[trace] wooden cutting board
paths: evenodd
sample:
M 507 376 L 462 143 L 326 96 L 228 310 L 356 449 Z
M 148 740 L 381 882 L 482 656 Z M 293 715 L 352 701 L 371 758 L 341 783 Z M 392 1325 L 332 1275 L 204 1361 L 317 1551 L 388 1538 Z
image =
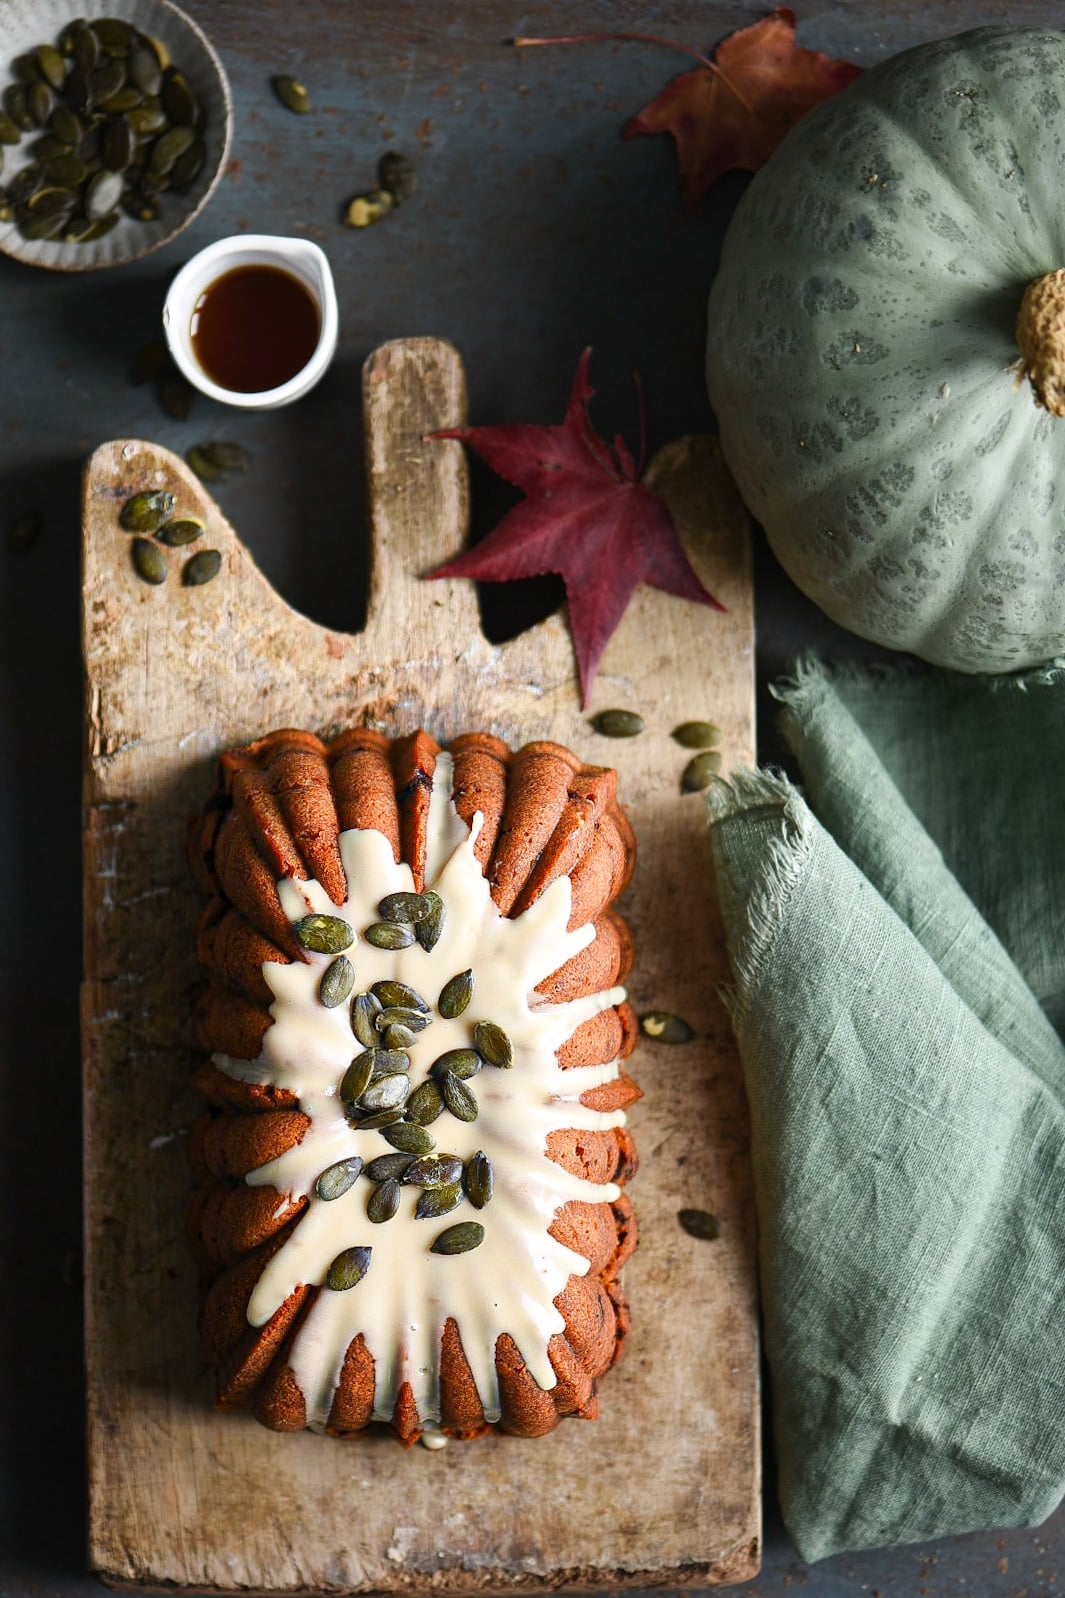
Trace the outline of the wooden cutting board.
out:
M 433 339 L 389 343 L 366 362 L 364 392 L 373 555 L 368 627 L 357 637 L 329 632 L 292 611 L 270 587 L 203 487 L 171 452 L 138 440 L 106 443 L 89 460 L 84 481 L 84 644 L 86 668 L 84 1069 L 90 1562 L 109 1584 L 233 1593 L 481 1593 L 736 1582 L 757 1573 L 759 1548 L 759 1392 L 752 1207 L 745 1114 L 733 1041 L 717 989 L 727 978 L 701 799 L 678 790 L 686 755 L 668 736 L 680 720 L 708 717 L 722 728 L 725 769 L 753 760 L 753 627 L 747 522 L 711 440 L 683 440 L 661 454 L 653 471 L 701 577 L 729 608 L 726 615 L 641 587 L 603 660 L 593 708 L 618 705 L 642 712 L 648 730 L 627 741 L 597 736 L 580 707 L 565 617 L 555 616 L 501 648 L 482 638 L 473 584 L 418 579 L 462 546 L 467 526 L 467 472 L 460 445 L 423 442 L 425 433 L 465 421 L 464 373 L 455 350 Z M 217 753 L 280 725 L 330 732 L 356 722 L 399 734 L 423 725 L 439 739 L 483 727 L 512 743 L 557 738 L 593 762 L 615 765 L 639 842 L 638 871 L 622 905 L 637 943 L 630 993 L 638 1011 L 663 1007 L 687 1017 L 698 1037 L 680 1048 L 642 1040 L 629 1066 L 646 1095 L 630 1114 L 643 1165 L 632 1187 L 643 1243 L 624 1275 L 634 1324 L 625 1359 L 604 1384 L 598 1422 L 569 1421 L 538 1442 L 496 1436 L 434 1452 L 401 1449 L 387 1436 L 341 1443 L 311 1434 L 274 1436 L 242 1414 L 216 1413 L 197 1341 L 195 1273 L 183 1234 L 189 1179 L 183 1142 L 194 1113 L 189 1017 L 199 978 L 192 949 L 199 906 L 183 861 L 184 826 L 211 790 Z M 223 568 L 208 586 L 181 586 L 185 550 L 170 551 L 167 583 L 151 588 L 135 575 L 117 518 L 123 500 L 148 486 L 173 490 L 180 513 L 201 515 Z M 676 1221 L 682 1206 L 711 1210 L 721 1225 L 717 1241 L 691 1238 Z

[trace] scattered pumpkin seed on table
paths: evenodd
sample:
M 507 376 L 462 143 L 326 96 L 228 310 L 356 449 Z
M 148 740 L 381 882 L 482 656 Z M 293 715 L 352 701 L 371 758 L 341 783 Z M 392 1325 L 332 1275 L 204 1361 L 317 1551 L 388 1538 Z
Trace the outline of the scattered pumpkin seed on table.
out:
M 650 1011 L 639 1017 L 640 1030 L 643 1034 L 654 1041 L 670 1044 L 682 1044 L 691 1041 L 695 1035 L 694 1029 L 682 1017 L 666 1011 Z
M 386 151 L 379 160 L 377 172 L 379 187 L 390 195 L 397 206 L 410 200 L 416 192 L 417 182 L 415 168 L 410 158 L 397 151 Z
M 721 1235 L 717 1218 L 705 1210 L 693 1208 L 685 1208 L 677 1211 L 677 1219 L 682 1228 L 690 1235 L 696 1238 L 706 1240 L 715 1240 Z
M 214 464 L 200 446 L 192 446 L 186 452 L 186 462 L 190 468 L 201 481 L 209 483 L 219 483 L 225 481 L 225 471 Z
M 645 726 L 644 720 L 638 713 L 624 709 L 614 708 L 601 711 L 591 718 L 590 724 L 596 732 L 603 736 L 615 738 L 625 738 L 635 736 L 642 732 Z
M 708 787 L 721 771 L 722 759 L 720 752 L 716 750 L 706 750 L 694 757 L 686 766 L 681 778 L 681 788 L 683 793 L 695 793 Z
M 188 419 L 194 402 L 195 392 L 191 385 L 182 377 L 175 373 L 164 378 L 159 387 L 159 399 L 163 410 L 175 420 L 183 421 Z
M 188 545 L 204 534 L 205 528 L 204 523 L 195 518 L 182 518 L 164 524 L 155 535 L 158 540 L 169 547 L 180 547 Z
M 309 93 L 305 85 L 295 77 L 287 74 L 277 74 L 270 81 L 277 97 L 283 106 L 291 112 L 300 115 L 306 114 L 312 109 Z
M 147 534 L 156 532 L 170 519 L 175 503 L 175 496 L 167 491 L 141 491 L 125 501 L 119 516 L 120 527 L 129 532 Z
M 385 217 L 394 206 L 393 196 L 386 190 L 382 189 L 359 195 L 352 199 L 346 206 L 343 213 L 344 224 L 349 227 L 360 229 L 374 225 Z
M 707 720 L 691 720 L 678 725 L 671 734 L 672 738 L 683 747 L 696 750 L 708 749 L 719 742 L 721 735 L 721 729 Z

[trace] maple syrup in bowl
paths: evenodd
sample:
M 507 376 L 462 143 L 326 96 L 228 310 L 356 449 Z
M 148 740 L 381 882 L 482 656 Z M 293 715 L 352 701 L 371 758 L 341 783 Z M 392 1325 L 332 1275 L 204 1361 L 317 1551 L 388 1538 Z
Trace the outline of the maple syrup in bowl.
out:
M 260 235 L 221 239 L 194 257 L 178 274 L 170 287 L 162 317 L 171 355 L 184 376 L 202 392 L 226 404 L 248 409 L 273 409 L 298 399 L 317 383 L 329 365 L 337 346 L 338 321 L 335 290 L 327 259 L 319 247 L 305 240 Z

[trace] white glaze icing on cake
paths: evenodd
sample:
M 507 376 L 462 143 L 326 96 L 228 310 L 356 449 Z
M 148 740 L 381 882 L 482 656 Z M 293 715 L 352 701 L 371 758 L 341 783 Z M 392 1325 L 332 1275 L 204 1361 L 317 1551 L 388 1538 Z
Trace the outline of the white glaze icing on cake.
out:
M 349 1004 L 324 1008 L 317 989 L 332 955 L 308 953 L 305 963 L 264 963 L 263 974 L 275 996 L 261 1054 L 251 1063 L 215 1054 L 214 1064 L 235 1079 L 278 1086 L 293 1092 L 311 1123 L 300 1144 L 245 1178 L 251 1185 L 273 1185 L 286 1203 L 306 1196 L 309 1202 L 290 1235 L 269 1261 L 250 1299 L 248 1320 L 263 1326 L 300 1283 L 322 1287 L 299 1327 L 287 1356 L 313 1428 L 325 1426 L 350 1342 L 361 1332 L 375 1363 L 374 1419 L 389 1421 L 402 1383 L 409 1381 L 422 1423 L 440 1422 L 439 1345 L 446 1320 L 455 1319 L 488 1422 L 499 1419 L 500 1401 L 494 1354 L 497 1337 L 508 1332 L 542 1390 L 556 1385 L 547 1342 L 566 1325 L 553 1301 L 571 1275 L 586 1275 L 590 1263 L 549 1235 L 550 1224 L 566 1201 L 611 1203 L 621 1189 L 577 1178 L 547 1157 L 547 1138 L 555 1129 L 604 1130 L 625 1124 L 623 1111 L 599 1112 L 579 1103 L 585 1091 L 617 1078 L 619 1062 L 561 1070 L 556 1052 L 581 1023 L 625 999 L 619 986 L 559 1006 L 543 1002 L 533 990 L 595 938 L 591 924 L 569 932 L 571 882 L 560 876 L 524 914 L 509 920 L 498 912 L 473 850 L 482 817 L 468 830 L 451 801 L 451 761 L 439 754 L 429 810 L 425 888 L 437 891 L 445 906 L 445 927 L 434 949 L 379 950 L 362 937 L 385 895 L 414 889 L 409 865 L 395 862 L 389 842 L 378 831 L 347 831 L 339 837 L 348 898 L 336 906 L 316 881 L 285 880 L 277 886 L 282 907 L 294 924 L 309 912 L 340 916 L 358 935 L 346 954 L 355 967 L 355 993 L 385 979 L 409 983 L 432 1006 L 430 1022 L 409 1047 L 411 1088 L 416 1090 L 443 1051 L 470 1046 L 474 1022 L 489 1019 L 504 1029 L 515 1047 L 511 1070 L 487 1065 L 467 1083 L 478 1101 L 477 1119 L 466 1123 L 446 1112 L 429 1127 L 439 1153 L 488 1156 L 494 1175 L 494 1197 L 479 1211 L 467 1199 L 437 1220 L 414 1217 L 419 1189 L 403 1185 L 399 1210 L 388 1222 L 371 1223 L 365 1209 L 373 1185 L 362 1176 L 341 1196 L 326 1203 L 314 1191 L 319 1174 L 339 1160 L 395 1153 L 381 1131 L 353 1127 L 337 1090 L 351 1060 L 363 1051 L 351 1030 Z M 367 1276 L 349 1291 L 325 1287 L 331 1262 L 351 1246 L 373 1250 Z M 435 1000 L 448 979 L 469 968 L 475 987 L 468 1011 L 453 1021 L 439 1016 Z M 434 1255 L 429 1246 L 449 1226 L 474 1219 L 485 1228 L 481 1246 L 457 1255 Z

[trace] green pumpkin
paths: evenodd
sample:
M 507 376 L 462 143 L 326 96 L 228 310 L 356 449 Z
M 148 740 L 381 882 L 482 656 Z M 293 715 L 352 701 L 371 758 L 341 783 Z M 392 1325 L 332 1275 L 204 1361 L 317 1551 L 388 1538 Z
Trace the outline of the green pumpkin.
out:
M 792 579 L 835 620 L 865 637 L 965 672 L 1013 671 L 1065 654 L 1065 275 L 1045 277 L 1065 267 L 1065 32 L 988 28 L 918 47 L 883 63 L 802 120 L 752 182 L 730 226 L 709 306 L 708 383 L 725 454 L 743 496 Z M 1025 290 L 1041 279 L 1029 298 L 1019 350 L 1018 317 Z

